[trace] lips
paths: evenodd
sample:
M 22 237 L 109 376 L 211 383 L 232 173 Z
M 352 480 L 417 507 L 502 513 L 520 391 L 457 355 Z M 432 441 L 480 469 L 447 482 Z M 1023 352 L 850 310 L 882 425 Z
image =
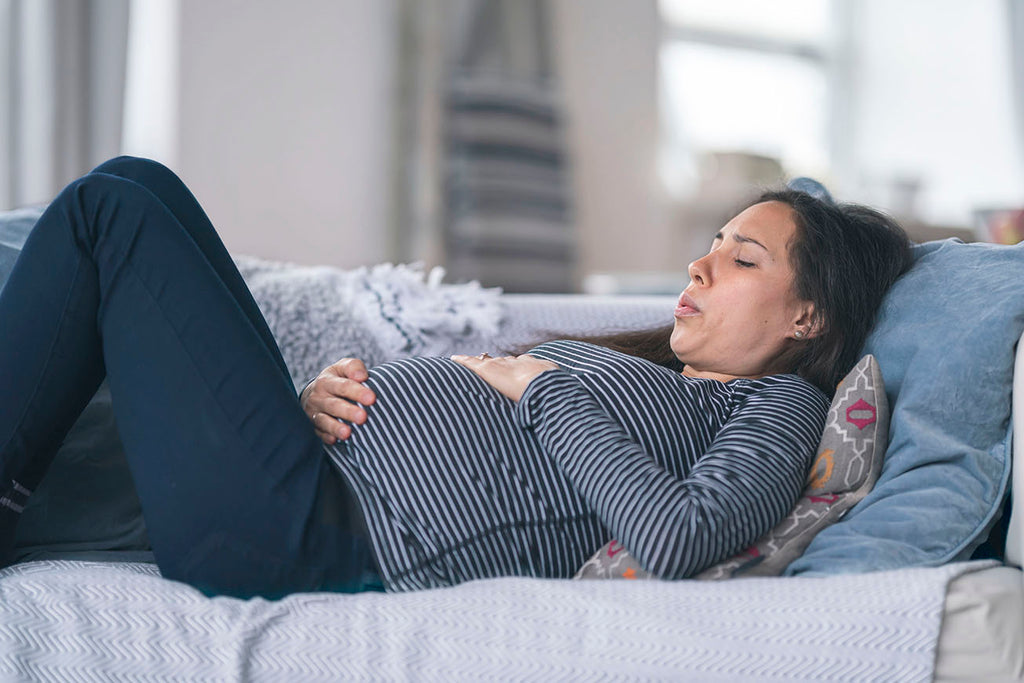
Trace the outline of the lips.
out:
M 674 312 L 675 317 L 679 318 L 695 316 L 700 314 L 700 309 L 692 298 L 684 291 L 678 302 Z

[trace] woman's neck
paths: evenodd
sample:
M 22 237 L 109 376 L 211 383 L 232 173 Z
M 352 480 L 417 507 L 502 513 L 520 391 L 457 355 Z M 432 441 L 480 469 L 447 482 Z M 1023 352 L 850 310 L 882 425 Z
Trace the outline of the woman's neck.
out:
M 703 371 L 695 369 L 691 366 L 687 365 L 683 367 L 682 374 L 689 377 L 716 380 L 724 383 L 735 379 L 739 379 L 739 376 L 709 371 Z

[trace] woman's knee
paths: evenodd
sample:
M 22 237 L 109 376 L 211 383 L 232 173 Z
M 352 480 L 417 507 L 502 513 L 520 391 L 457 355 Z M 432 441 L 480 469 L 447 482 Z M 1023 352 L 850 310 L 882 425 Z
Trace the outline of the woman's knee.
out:
M 163 206 L 149 190 L 132 180 L 111 174 L 88 174 L 68 184 L 57 196 L 37 223 L 37 229 L 42 232 L 54 229 L 70 228 L 77 238 L 93 244 L 102 235 L 112 237 L 123 232 L 122 228 L 151 223 L 141 220 L 141 216 L 166 212 Z M 50 220 L 47 214 L 54 212 L 61 215 L 65 220 Z
M 161 163 L 152 159 L 123 155 L 111 159 L 101 164 L 92 170 L 91 174 L 104 174 L 113 175 L 132 180 L 141 184 L 148 186 L 153 182 L 166 182 L 171 180 L 178 181 L 177 175 L 167 167 Z

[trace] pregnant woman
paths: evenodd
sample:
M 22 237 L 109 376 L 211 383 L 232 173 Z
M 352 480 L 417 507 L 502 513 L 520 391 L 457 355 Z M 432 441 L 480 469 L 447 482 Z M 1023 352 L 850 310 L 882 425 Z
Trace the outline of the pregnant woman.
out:
M 672 328 L 594 343 L 551 341 L 516 357 L 415 358 L 365 369 L 358 360 L 346 359 L 322 372 L 297 399 L 279 350 L 240 275 L 195 198 L 174 174 L 155 162 L 124 157 L 109 161 L 65 188 L 37 222 L 0 298 L 0 557 L 9 553 L 20 512 L 75 420 L 105 376 L 109 380 L 115 413 L 160 572 L 211 594 L 278 597 L 298 591 L 412 590 L 501 575 L 568 577 L 606 540 L 617 537 L 644 566 L 662 578 L 687 577 L 747 546 L 785 516 L 801 491 L 836 381 L 853 365 L 885 291 L 909 265 L 909 245 L 903 231 L 884 215 L 863 207 L 834 204 L 794 190 L 766 194 L 720 229 L 707 255 L 689 264 L 690 283 L 679 299 Z

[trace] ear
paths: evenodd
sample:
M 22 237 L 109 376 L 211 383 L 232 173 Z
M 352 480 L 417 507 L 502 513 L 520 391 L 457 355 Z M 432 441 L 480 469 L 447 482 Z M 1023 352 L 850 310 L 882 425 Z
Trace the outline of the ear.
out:
M 797 315 L 793 322 L 793 330 L 790 336 L 795 339 L 804 340 L 815 338 L 821 334 L 823 327 L 820 318 L 817 314 L 813 303 L 809 302 L 802 303 Z M 798 330 L 804 333 L 799 337 L 795 336 Z

